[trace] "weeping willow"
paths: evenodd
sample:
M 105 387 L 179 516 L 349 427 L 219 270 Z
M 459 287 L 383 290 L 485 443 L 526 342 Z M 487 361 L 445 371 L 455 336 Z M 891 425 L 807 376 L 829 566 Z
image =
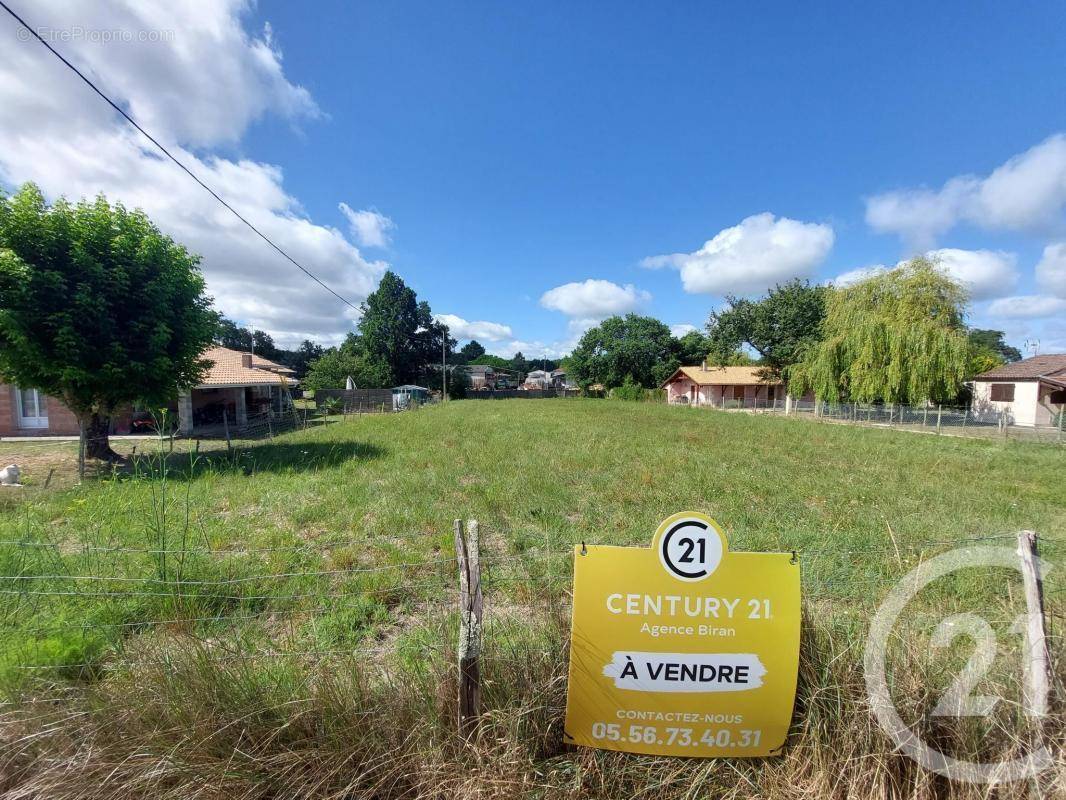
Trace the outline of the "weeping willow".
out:
M 820 341 L 809 347 L 802 360 L 787 370 L 791 393 L 798 396 L 812 390 L 817 398 L 831 402 L 841 401 L 902 403 L 941 402 L 955 398 L 965 376 L 969 351 L 964 323 L 965 291 L 927 259 L 917 258 L 894 269 L 829 293 Z

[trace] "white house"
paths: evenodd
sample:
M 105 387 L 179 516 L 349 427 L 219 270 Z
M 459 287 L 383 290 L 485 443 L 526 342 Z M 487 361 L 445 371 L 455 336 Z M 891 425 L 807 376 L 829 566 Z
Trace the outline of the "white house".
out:
M 552 378 L 551 373 L 544 370 L 533 370 L 526 375 L 525 381 L 520 388 L 526 390 L 538 390 L 552 387 Z
M 1035 356 L 1021 361 L 1005 364 L 975 377 L 973 383 L 972 413 L 977 420 L 990 422 L 1005 419 L 1008 424 L 1022 426 L 1042 426 L 1059 424 L 1060 417 L 1066 404 L 1066 353 Z

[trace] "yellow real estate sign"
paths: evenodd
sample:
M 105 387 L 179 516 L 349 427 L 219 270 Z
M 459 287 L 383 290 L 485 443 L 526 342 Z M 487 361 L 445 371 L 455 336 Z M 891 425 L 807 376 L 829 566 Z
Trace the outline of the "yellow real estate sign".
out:
M 792 714 L 797 679 L 800 629 L 800 569 L 791 553 L 729 553 L 727 539 L 713 519 L 693 511 L 670 516 L 655 532 L 652 549 L 585 545 L 575 549 L 572 631 L 565 732 L 569 743 L 620 751 L 691 757 L 748 757 L 769 755 L 784 744 Z

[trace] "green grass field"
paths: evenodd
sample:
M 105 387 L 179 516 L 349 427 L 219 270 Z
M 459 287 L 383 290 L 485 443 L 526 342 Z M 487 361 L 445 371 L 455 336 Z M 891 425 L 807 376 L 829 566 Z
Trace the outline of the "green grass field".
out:
M 160 456 L 157 444 L 141 443 L 129 471 L 77 485 L 61 479 L 44 489 L 46 470 L 73 459 L 72 444 L 32 451 L 20 443 L 0 443 L 0 463 L 27 461 L 26 487 L 0 492 L 0 687 L 7 699 L 0 736 L 0 788 L 53 797 L 83 797 L 78 788 L 109 774 L 114 796 L 203 797 L 613 797 L 802 796 L 851 796 L 983 796 L 933 780 L 898 755 L 870 723 L 862 694 L 861 647 L 868 616 L 895 582 L 922 559 L 965 542 L 1014 546 L 1006 536 L 1025 528 L 1040 533 L 1048 560 L 1066 562 L 1066 498 L 1062 448 L 1026 443 L 958 439 L 745 414 L 595 400 L 457 402 L 405 414 L 358 417 L 239 446 L 230 454 L 219 442 Z M 646 546 L 659 520 L 688 508 L 715 516 L 737 550 L 796 550 L 802 563 L 806 617 L 800 692 L 788 754 L 765 762 L 670 761 L 565 748 L 560 740 L 572 547 L 581 542 Z M 1010 695 L 1019 647 L 1007 630 L 1021 603 L 1016 573 L 946 578 L 922 594 L 909 621 L 922 645 L 897 654 L 923 678 L 897 685 L 919 710 L 967 660 L 967 645 L 930 660 L 927 629 L 950 611 L 981 610 L 1000 634 L 1000 656 L 986 681 Z M 476 748 L 459 745 L 454 736 L 455 575 L 452 520 L 479 519 L 486 562 L 486 731 Z M 965 752 L 988 752 L 1021 735 L 1015 707 L 1006 705 L 992 736 L 978 727 L 937 733 Z M 1066 567 L 1050 573 L 1045 589 L 1052 620 L 1061 619 Z

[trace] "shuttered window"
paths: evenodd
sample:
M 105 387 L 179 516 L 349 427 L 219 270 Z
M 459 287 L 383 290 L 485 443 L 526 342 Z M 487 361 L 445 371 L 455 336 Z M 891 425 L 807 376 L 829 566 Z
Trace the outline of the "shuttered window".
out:
M 990 400 L 996 402 L 1014 402 L 1015 387 L 1013 383 L 998 383 L 991 386 Z

